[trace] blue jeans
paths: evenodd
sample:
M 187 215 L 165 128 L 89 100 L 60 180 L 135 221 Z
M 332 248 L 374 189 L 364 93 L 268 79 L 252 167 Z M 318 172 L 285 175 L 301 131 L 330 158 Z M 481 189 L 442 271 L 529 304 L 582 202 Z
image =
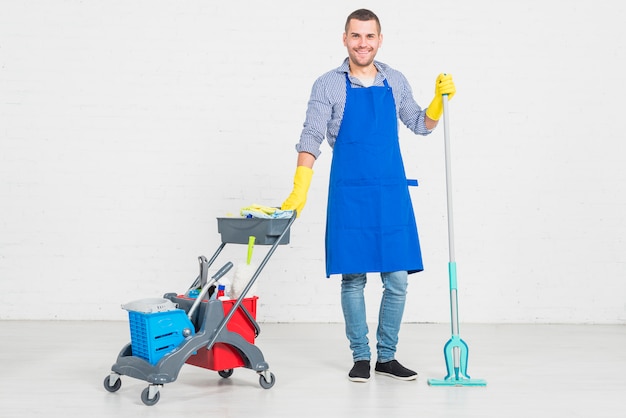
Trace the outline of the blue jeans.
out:
M 380 273 L 383 286 L 383 292 L 379 312 L 378 324 L 376 336 L 377 340 L 377 361 L 384 362 L 395 359 L 396 347 L 406 299 L 406 293 L 408 282 L 407 270 L 387 273 Z M 353 361 L 370 360 L 371 356 L 367 335 L 368 331 L 364 293 L 367 277 L 365 273 L 342 275 L 341 292 L 341 301 L 345 324 L 346 335 L 349 341 L 353 356 Z

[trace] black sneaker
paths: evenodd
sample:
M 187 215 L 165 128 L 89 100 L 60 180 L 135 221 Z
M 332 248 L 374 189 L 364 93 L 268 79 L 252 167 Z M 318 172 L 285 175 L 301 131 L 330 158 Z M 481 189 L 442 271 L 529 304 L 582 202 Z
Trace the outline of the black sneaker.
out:
M 377 362 L 375 368 L 375 373 L 392 377 L 401 380 L 415 380 L 418 374 L 415 372 L 402 366 L 397 360 L 392 360 L 385 363 Z
M 352 368 L 349 373 L 349 380 L 356 382 L 367 382 L 370 377 L 370 360 L 360 360 L 355 362 Z

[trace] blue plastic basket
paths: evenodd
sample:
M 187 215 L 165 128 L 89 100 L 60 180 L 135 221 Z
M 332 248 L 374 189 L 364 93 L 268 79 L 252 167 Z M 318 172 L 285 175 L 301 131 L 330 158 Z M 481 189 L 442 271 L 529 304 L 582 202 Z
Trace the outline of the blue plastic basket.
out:
M 169 311 L 152 313 L 148 313 L 133 311 L 128 312 L 129 318 L 131 339 L 132 355 L 143 359 L 154 365 L 158 363 L 161 358 L 178 347 L 185 337 L 183 333 L 185 329 L 190 331 L 192 335 L 195 329 L 183 310 L 179 309 Z

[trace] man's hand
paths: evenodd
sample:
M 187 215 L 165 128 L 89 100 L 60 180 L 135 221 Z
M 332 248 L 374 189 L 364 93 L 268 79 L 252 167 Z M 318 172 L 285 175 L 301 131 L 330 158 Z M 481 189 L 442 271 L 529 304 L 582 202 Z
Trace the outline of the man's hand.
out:
M 297 210 L 297 217 L 299 217 L 305 205 L 307 197 L 308 190 L 312 179 L 313 171 L 311 168 L 301 165 L 297 167 L 294 179 L 294 186 L 291 193 L 281 206 L 281 210 Z
M 456 94 L 456 88 L 451 75 L 442 73 L 437 77 L 435 89 L 435 96 L 426 111 L 426 116 L 434 121 L 438 121 L 443 113 L 443 101 L 442 96 L 447 93 L 449 101 Z

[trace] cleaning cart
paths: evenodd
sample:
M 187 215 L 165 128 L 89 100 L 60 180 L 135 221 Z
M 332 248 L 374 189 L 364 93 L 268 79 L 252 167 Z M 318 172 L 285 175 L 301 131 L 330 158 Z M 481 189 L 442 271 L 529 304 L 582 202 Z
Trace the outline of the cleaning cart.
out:
M 166 293 L 162 298 L 144 299 L 121 306 L 128 311 L 131 341 L 123 347 L 104 382 L 105 389 L 110 392 L 117 392 L 121 386 L 121 376 L 127 376 L 145 381 L 149 384 L 141 393 L 141 401 L 148 406 L 156 404 L 160 398 L 160 390 L 164 385 L 175 381 L 183 365 L 187 364 L 215 371 L 223 378 L 231 377 L 235 368 L 241 367 L 253 370 L 259 375 L 259 383 L 262 388 L 269 389 L 275 384 L 275 378 L 261 351 L 253 342 L 260 332 L 256 319 L 257 296 L 247 297 L 248 292 L 279 245 L 289 244 L 289 230 L 297 217 L 295 210 L 290 218 L 280 219 L 238 218 L 217 218 L 221 244 L 211 258 L 199 257 L 200 273 L 185 293 Z M 208 269 L 216 260 L 227 244 L 247 244 L 252 235 L 258 245 L 271 245 L 262 261 L 249 279 L 248 283 L 237 299 L 223 300 L 211 297 L 219 280 L 234 267 L 231 261 L 225 263 L 212 277 L 208 278 Z

